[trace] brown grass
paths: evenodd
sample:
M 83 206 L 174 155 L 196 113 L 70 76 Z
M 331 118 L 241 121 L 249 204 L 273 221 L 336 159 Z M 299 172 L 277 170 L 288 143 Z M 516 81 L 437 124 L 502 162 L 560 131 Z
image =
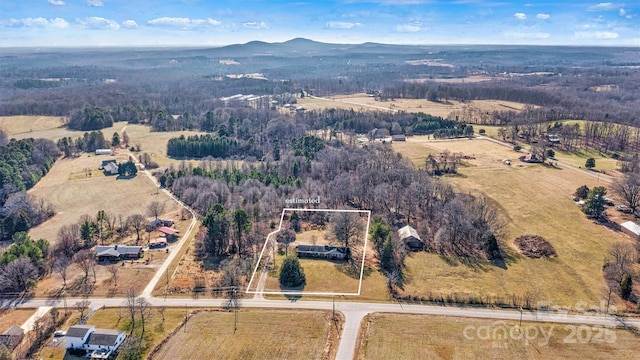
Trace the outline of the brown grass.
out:
M 451 112 L 461 110 L 468 106 L 475 108 L 481 111 L 508 110 L 521 110 L 526 105 L 521 103 L 493 100 L 476 100 L 465 103 L 453 100 L 446 103 L 440 102 L 432 102 L 425 99 L 396 99 L 382 102 L 376 101 L 374 97 L 370 97 L 365 94 L 352 94 L 350 95 L 338 95 L 320 99 L 307 97 L 298 100 L 298 104 L 310 110 L 332 108 L 363 110 L 384 111 L 390 111 L 421 112 L 437 116 L 447 117 Z
M 141 152 L 145 152 L 149 153 L 154 161 L 158 163 L 160 167 L 170 166 L 170 164 L 177 165 L 183 160 L 180 159 L 172 159 L 167 156 L 167 143 L 169 139 L 183 135 L 186 137 L 194 135 L 204 134 L 200 132 L 190 131 L 162 132 L 152 132 L 150 127 L 145 125 L 130 124 L 126 126 L 125 130 L 130 139 L 130 145 L 140 144 Z M 199 165 L 199 160 L 187 160 L 195 166 Z
M 508 223 L 506 237 L 502 239 L 508 256 L 505 264 L 498 266 L 488 263 L 480 263 L 475 266 L 467 266 L 454 263 L 433 254 L 423 253 L 413 253 L 406 259 L 408 282 L 401 294 L 410 297 L 433 297 L 456 294 L 485 299 L 496 297 L 507 298 L 513 295 L 522 297 L 528 294 L 533 301 L 540 300 L 549 301 L 556 306 L 574 306 L 578 300 L 597 305 L 602 297 L 601 289 L 603 285 L 602 270 L 603 261 L 612 243 L 619 241 L 629 241 L 628 237 L 589 220 L 568 196 L 584 183 L 589 186 L 604 185 L 595 179 L 574 171 L 520 163 L 512 161 L 512 166 L 503 165 L 500 160 L 506 157 L 514 160 L 516 153 L 508 148 L 485 140 L 460 140 L 462 141 L 393 143 L 394 148 L 414 160 L 431 152 L 439 152 L 444 149 L 476 156 L 476 160 L 467 160 L 468 166 L 459 169 L 460 176 L 442 178 L 454 185 L 459 191 L 485 194 L 497 204 Z M 527 259 L 518 255 L 513 244 L 508 239 L 531 233 L 540 235 L 549 241 L 558 253 L 558 257 L 551 259 Z
M 302 311 L 243 309 L 238 314 L 237 330 L 234 334 L 234 314 L 230 312 L 203 312 L 192 316 L 185 327 L 185 331 L 179 331 L 159 350 L 154 359 L 198 358 L 207 357 L 213 359 L 283 359 L 332 359 L 337 351 L 337 342 L 340 325 L 335 326 L 331 320 L 331 311 Z
M 626 359 L 633 359 L 637 357 L 639 336 L 627 331 L 593 326 L 576 326 L 585 342 L 579 341 L 576 335 L 571 335 L 572 325 L 522 322 L 523 333 L 528 330 L 530 342 L 518 338 L 517 321 L 498 321 L 486 319 L 466 318 L 458 318 L 424 315 L 392 314 L 370 314 L 362 320 L 356 359 L 469 359 L 558 359 L 562 358 L 585 359 L 603 359 L 607 358 Z M 486 338 L 484 332 L 478 333 L 478 328 L 491 329 Z M 498 339 L 503 333 L 500 329 L 508 330 L 506 338 Z M 542 330 L 546 335 L 552 334 L 547 345 Z M 597 338 L 597 334 L 609 336 Z M 540 336 L 535 336 L 536 331 Z M 514 336 L 508 335 L 512 332 Z
M 177 211 L 178 205 L 162 192 L 158 192 L 156 186 L 141 172 L 134 179 L 119 180 L 114 176 L 105 177 L 98 169 L 102 161 L 112 157 L 86 154 L 76 158 L 58 160 L 47 175 L 42 179 L 30 190 L 29 194 L 41 197 L 54 204 L 57 212 L 55 216 L 44 223 L 30 230 L 30 236 L 35 239 L 44 238 L 50 242 L 55 243 L 58 231 L 64 225 L 76 223 L 81 215 L 86 214 L 94 217 L 100 209 L 109 213 L 126 217 L 133 214 L 146 214 L 146 209 L 149 203 L 156 200 L 166 203 L 166 212 Z M 127 161 L 127 155 L 123 152 L 117 152 L 115 158 L 119 161 Z M 89 169 L 90 175 L 83 178 L 82 174 L 89 174 L 85 169 Z
M 38 131 L 50 130 L 62 127 L 64 123 L 64 117 L 48 116 L 32 116 L 0 116 L 0 129 L 4 130 L 9 136 L 14 137 L 19 134 L 24 134 L 24 137 L 40 137 L 33 135 L 28 135 L 31 134 L 38 133 Z
M 11 309 L 5 308 L 0 311 L 0 334 L 4 332 L 14 325 L 20 326 L 28 320 L 36 311 L 32 309 Z

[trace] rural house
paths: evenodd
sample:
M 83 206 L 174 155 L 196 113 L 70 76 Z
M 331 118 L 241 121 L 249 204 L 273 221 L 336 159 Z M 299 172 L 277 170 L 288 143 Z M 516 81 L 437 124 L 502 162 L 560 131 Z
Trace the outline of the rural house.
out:
M 159 219 L 155 219 L 148 223 L 146 227 L 148 231 L 152 231 L 158 228 L 163 226 L 168 227 L 172 226 L 174 223 L 174 221 L 170 219 L 161 219 L 157 218 Z
M 640 240 L 640 225 L 632 221 L 628 221 L 621 224 L 620 223 L 621 230 L 635 240 Z
M 81 349 L 86 351 L 92 353 L 92 358 L 102 358 L 107 359 L 116 351 L 124 341 L 126 337 L 125 331 L 106 329 L 102 329 L 87 325 L 74 325 L 67 330 L 66 337 L 67 349 Z
M 88 325 L 74 325 L 69 328 L 66 333 L 65 338 L 66 344 L 68 349 L 82 349 L 84 345 L 87 341 L 90 335 L 95 329 L 95 327 Z
M 5 345 L 9 351 L 13 351 L 22 341 L 24 337 L 24 332 L 22 328 L 16 325 L 13 326 L 6 330 L 4 333 L 0 334 L 0 345 Z
M 103 170 L 106 176 L 107 175 L 118 175 L 119 173 L 119 166 L 115 163 L 117 162 L 108 162 L 107 164 L 103 166 Z
M 94 248 L 94 252 L 99 261 L 107 261 L 130 260 L 134 260 L 139 259 L 142 255 L 142 246 L 115 245 L 116 246 L 97 246 Z
M 410 250 L 418 251 L 423 249 L 425 244 L 423 242 L 415 229 L 409 225 L 406 225 L 398 230 L 398 236 L 405 244 Z
M 340 247 L 324 245 L 311 245 L 301 244 L 296 247 L 296 255 L 299 257 L 306 257 L 319 258 L 343 260 L 348 258 L 348 250 L 344 247 Z

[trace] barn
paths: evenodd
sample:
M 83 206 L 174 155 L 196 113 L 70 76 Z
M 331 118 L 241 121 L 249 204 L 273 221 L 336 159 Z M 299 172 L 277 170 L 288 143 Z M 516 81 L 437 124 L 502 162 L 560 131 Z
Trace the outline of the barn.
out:
M 406 225 L 398 230 L 398 236 L 405 244 L 410 250 L 418 251 L 423 249 L 425 245 L 421 239 L 415 228 L 411 227 L 410 225 Z

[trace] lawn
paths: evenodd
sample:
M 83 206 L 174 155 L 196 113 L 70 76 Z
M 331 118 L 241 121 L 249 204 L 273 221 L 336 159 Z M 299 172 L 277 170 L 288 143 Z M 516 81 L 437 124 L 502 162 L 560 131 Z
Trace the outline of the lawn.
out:
M 445 149 L 472 155 L 476 158 L 466 161 L 470 164 L 459 169 L 460 176 L 442 178 L 461 192 L 484 195 L 495 201 L 508 224 L 506 234 L 500 241 L 510 256 L 502 267 L 482 262 L 473 267 L 453 263 L 437 255 L 422 252 L 411 254 L 406 260 L 408 280 L 401 294 L 410 297 L 434 298 L 456 294 L 464 297 L 507 300 L 514 296 L 522 298 L 527 295 L 534 301 L 547 301 L 556 306 L 575 306 L 577 301 L 584 301 L 590 305 L 598 305 L 603 296 L 602 265 L 611 245 L 618 241 L 630 241 L 627 236 L 591 221 L 580 210 L 568 196 L 579 186 L 585 184 L 591 187 L 604 184 L 595 179 L 574 171 L 517 162 L 513 160 L 517 154 L 508 148 L 488 141 L 475 139 L 462 141 L 407 143 L 397 149 L 411 159 L 429 152 L 439 152 Z M 542 236 L 554 246 L 559 257 L 550 259 L 531 259 L 518 255 L 512 242 L 515 238 L 525 234 L 534 234 Z M 499 160 L 511 154 L 512 166 L 503 165 Z
M 56 215 L 42 224 L 30 230 L 29 234 L 33 239 L 46 238 L 50 243 L 55 243 L 58 231 L 62 226 L 77 223 L 81 215 L 87 214 L 94 217 L 100 209 L 115 215 L 126 217 L 133 214 L 146 214 L 147 205 L 153 201 L 159 201 L 166 204 L 166 212 L 176 211 L 179 205 L 162 192 L 158 192 L 157 188 L 145 174 L 139 173 L 134 179 L 118 179 L 114 176 L 104 176 L 98 168 L 103 160 L 112 157 L 103 157 L 90 154 L 84 154 L 77 158 L 61 159 L 57 161 L 47 175 L 36 184 L 28 193 L 45 199 L 53 204 L 56 210 Z M 117 161 L 127 160 L 127 154 L 122 151 L 115 154 Z
M 238 313 L 237 329 L 234 333 L 234 313 L 215 311 L 198 313 L 190 318 L 184 329 L 175 333 L 152 359 L 199 359 L 204 357 L 211 359 L 330 359 L 336 356 L 340 324 L 334 325 L 331 319 L 331 311 L 304 311 L 242 309 Z
M 371 314 L 363 319 L 360 331 L 356 360 L 393 359 L 515 359 L 559 359 L 563 358 L 582 359 L 637 359 L 639 336 L 628 331 L 594 326 L 523 322 L 521 328 L 518 321 L 499 321 L 487 319 L 465 318 L 455 318 L 440 316 L 397 314 Z

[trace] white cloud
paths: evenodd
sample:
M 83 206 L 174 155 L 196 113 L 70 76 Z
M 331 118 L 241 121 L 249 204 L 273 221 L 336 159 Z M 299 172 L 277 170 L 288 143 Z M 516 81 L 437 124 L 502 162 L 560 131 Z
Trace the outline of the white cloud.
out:
M 252 29 L 266 29 L 268 28 L 268 24 L 265 22 L 246 22 L 241 25 L 244 27 Z
M 626 13 L 626 12 L 624 8 L 620 8 L 619 10 L 619 14 L 620 16 L 624 16 Z
M 546 39 L 550 38 L 550 34 L 549 33 L 541 32 L 531 32 L 533 33 L 525 32 L 509 32 L 504 34 L 506 37 L 518 39 Z
M 405 24 L 400 24 L 395 27 L 395 30 L 398 32 L 409 33 L 413 33 L 418 32 L 423 29 L 422 28 L 422 23 L 420 22 L 413 22 Z
M 48 2 L 50 5 L 57 6 L 64 6 L 65 4 L 65 2 L 61 0 L 48 0 Z
M 330 21 L 326 23 L 325 27 L 329 29 L 351 29 L 355 27 L 359 27 L 363 25 L 362 24 L 358 22 L 352 23 L 354 22 L 344 22 L 334 21 Z
M 536 15 L 536 17 L 537 19 L 546 20 L 550 18 L 550 15 L 545 13 L 540 13 Z
M 115 30 L 120 28 L 120 26 L 117 22 L 113 20 L 100 17 L 91 17 L 83 19 L 77 21 L 83 26 L 87 28 L 100 30 L 107 29 L 111 29 Z
M 615 32 L 605 31 L 594 31 L 592 32 L 574 32 L 574 36 L 578 39 L 591 39 L 606 40 L 615 39 L 619 38 L 619 34 Z
M 611 2 L 606 2 L 604 3 L 600 3 L 596 5 L 590 6 L 587 11 L 607 11 L 614 10 L 620 7 L 616 4 Z
M 15 27 L 27 27 L 52 28 L 56 28 L 60 29 L 69 27 L 69 23 L 65 20 L 61 18 L 45 19 L 47 18 L 39 17 L 37 18 L 31 18 L 13 19 L 13 18 L 9 20 L 9 25 Z
M 519 12 L 514 14 L 514 17 L 520 20 L 525 20 L 527 17 L 528 16 L 524 13 Z
M 205 19 L 192 19 L 188 18 L 166 17 L 162 17 L 160 18 L 152 19 L 147 22 L 148 25 L 161 27 L 182 29 L 187 30 L 198 28 L 213 27 L 219 27 L 223 24 L 220 21 L 209 18 Z
M 133 20 L 126 20 L 122 22 L 122 26 L 125 28 L 132 29 L 139 27 L 138 26 L 137 22 Z
M 86 2 L 89 6 L 94 7 L 103 7 L 104 5 L 103 1 L 101 0 L 87 0 Z

